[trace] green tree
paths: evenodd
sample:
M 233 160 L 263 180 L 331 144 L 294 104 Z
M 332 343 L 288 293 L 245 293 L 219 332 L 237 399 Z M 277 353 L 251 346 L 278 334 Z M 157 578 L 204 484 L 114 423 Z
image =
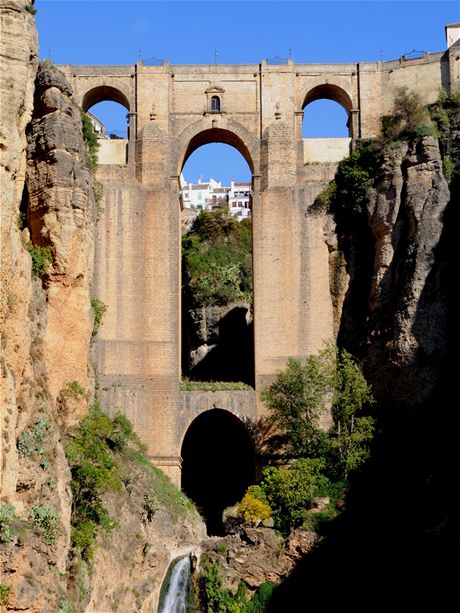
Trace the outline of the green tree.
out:
M 279 373 L 275 382 L 262 392 L 262 399 L 271 412 L 271 420 L 280 432 L 276 438 L 280 441 L 287 455 L 295 457 L 308 456 L 318 456 L 325 443 L 325 434 L 319 427 L 319 418 L 328 411 L 335 393 L 336 386 L 335 349 L 329 346 L 318 355 L 313 355 L 303 362 L 297 359 L 289 359 L 286 370 Z
M 374 400 L 369 386 L 360 368 L 347 351 L 342 350 L 337 353 L 337 378 L 335 399 L 332 408 L 334 425 L 330 432 L 331 445 L 336 454 L 336 465 L 338 469 L 339 476 L 347 477 L 350 471 L 358 468 L 369 456 L 368 444 L 373 437 L 374 429 L 374 419 L 369 416 L 357 416 L 358 411 L 361 411 L 366 404 L 372 404 Z
M 320 458 L 326 462 L 326 473 L 336 478 L 347 477 L 349 472 L 358 468 L 369 455 L 368 445 L 373 435 L 373 419 L 369 416 L 358 417 L 357 413 L 373 402 L 371 391 L 360 368 L 349 353 L 330 344 L 317 355 L 313 355 L 302 361 L 294 359 L 289 360 L 286 370 L 280 373 L 275 382 L 262 393 L 262 398 L 271 412 L 271 419 L 279 432 L 284 451 L 290 456 Z M 331 414 L 333 425 L 327 432 L 320 428 L 320 417 Z
M 191 230 L 182 240 L 184 276 L 191 294 L 193 305 L 224 305 L 240 301 L 252 302 L 252 240 L 251 219 L 239 222 L 222 211 L 202 212 L 195 220 Z

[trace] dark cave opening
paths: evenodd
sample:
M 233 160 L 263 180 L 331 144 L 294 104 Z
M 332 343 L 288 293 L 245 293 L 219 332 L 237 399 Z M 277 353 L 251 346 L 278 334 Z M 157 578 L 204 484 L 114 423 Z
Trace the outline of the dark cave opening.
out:
M 248 486 L 255 482 L 255 455 L 251 438 L 244 424 L 236 417 L 227 411 L 219 409 L 213 409 L 198 416 L 189 427 L 185 436 L 182 447 L 182 489 L 195 503 L 206 522 L 208 535 L 223 535 L 222 514 L 225 508 L 241 500 Z

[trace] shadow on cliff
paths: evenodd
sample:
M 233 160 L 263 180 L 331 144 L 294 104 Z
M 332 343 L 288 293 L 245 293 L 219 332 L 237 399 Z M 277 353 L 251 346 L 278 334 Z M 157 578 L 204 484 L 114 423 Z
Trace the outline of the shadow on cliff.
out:
M 269 609 L 270 613 L 336 608 L 368 611 L 389 610 L 447 610 L 455 593 L 455 564 L 460 552 L 460 517 L 453 503 L 458 479 L 458 457 L 456 435 L 459 430 L 455 361 L 459 337 L 458 298 L 454 298 L 454 271 L 458 270 L 459 258 L 454 242 L 459 220 L 458 209 L 458 183 L 451 192 L 451 200 L 445 211 L 442 235 L 433 252 L 432 265 L 421 293 L 410 331 L 418 341 L 419 349 L 411 362 L 399 366 L 385 357 L 385 339 L 369 336 L 366 288 L 370 287 L 369 271 L 362 264 L 351 281 L 361 286 L 354 295 L 352 287 L 344 308 L 341 335 L 343 345 L 363 359 L 367 376 L 376 391 L 378 429 L 371 458 L 360 475 L 352 480 L 345 513 L 325 528 L 324 538 L 314 552 L 303 559 L 292 574 L 276 591 Z M 383 281 L 394 290 L 387 297 L 386 305 L 378 315 L 382 329 L 396 324 L 397 305 L 402 303 L 403 282 L 413 270 L 412 264 L 404 261 L 407 234 L 402 227 L 396 250 L 395 268 L 387 271 L 388 278 Z M 367 234 L 358 252 L 348 252 L 357 262 L 369 254 L 370 242 Z M 417 403 L 417 396 L 424 398 Z
M 189 373 L 190 379 L 205 381 L 220 381 L 243 382 L 254 386 L 254 353 L 253 326 L 252 322 L 248 324 L 246 319 L 247 309 L 240 307 L 235 307 L 224 316 L 219 322 L 217 344 Z

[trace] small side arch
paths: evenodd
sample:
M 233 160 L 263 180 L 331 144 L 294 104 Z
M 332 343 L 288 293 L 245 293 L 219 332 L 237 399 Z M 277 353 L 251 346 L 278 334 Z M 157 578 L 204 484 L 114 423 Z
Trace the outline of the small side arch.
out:
M 82 108 L 84 112 L 100 102 L 112 101 L 120 104 L 126 108 L 129 113 L 130 109 L 130 104 L 127 96 L 120 90 L 110 86 L 105 85 L 101 85 L 88 90 L 84 95 L 82 101 Z
M 302 111 L 309 103 L 322 99 L 329 99 L 341 105 L 349 115 L 353 107 L 353 104 L 350 95 L 342 88 L 333 84 L 322 84 L 312 88 L 306 95 L 303 102 Z
M 307 93 L 303 101 L 302 107 L 302 111 L 305 111 L 306 107 L 312 103 L 321 100 L 326 100 L 334 102 L 338 107 L 342 107 L 346 115 L 346 127 L 348 131 L 347 138 L 356 138 L 358 135 L 359 127 L 356 121 L 357 118 L 353 111 L 354 109 L 353 102 L 350 94 L 342 87 L 338 85 L 329 83 L 324 83 L 312 87 Z M 304 114 L 304 122 L 306 116 Z

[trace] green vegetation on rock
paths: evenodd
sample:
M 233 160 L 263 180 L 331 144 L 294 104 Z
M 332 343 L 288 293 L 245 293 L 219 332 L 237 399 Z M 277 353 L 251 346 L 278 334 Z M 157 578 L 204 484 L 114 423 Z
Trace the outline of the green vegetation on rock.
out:
M 94 129 L 91 120 L 85 112 L 81 109 L 82 133 L 86 145 L 88 166 L 89 166 L 90 170 L 94 171 L 97 165 L 98 154 L 98 150 L 100 146 L 97 136 L 97 134 Z
M 123 415 L 119 414 L 112 418 L 103 412 L 96 403 L 91 408 L 89 413 L 69 437 L 66 447 L 66 452 L 71 469 L 72 507 L 72 545 L 85 562 L 91 562 L 97 543 L 98 534 L 109 533 L 115 526 L 115 521 L 110 515 L 105 498 L 110 492 L 117 494 L 130 489 L 131 477 L 137 471 L 143 472 L 148 489 L 145 493 L 139 511 L 147 513 L 147 519 L 151 520 L 158 507 L 163 505 L 170 516 L 194 508 L 191 502 L 173 486 L 168 477 L 152 464 L 145 454 L 145 449 L 134 432 L 130 421 Z
M 61 530 L 59 522 L 59 516 L 57 510 L 51 506 L 41 505 L 37 503 L 32 508 L 30 514 L 30 518 L 34 527 L 39 528 L 42 532 L 44 541 L 50 545 L 54 544 L 61 534 Z
M 276 586 L 273 582 L 269 581 L 263 582 L 250 600 L 246 585 L 241 581 L 235 594 L 223 587 L 219 566 L 208 559 L 206 555 L 201 558 L 201 571 L 198 582 L 200 602 L 203 613 L 267 613 L 270 599 Z
M 12 540 L 14 536 L 13 530 L 11 524 L 15 517 L 15 513 L 14 508 L 12 504 L 6 503 L 8 504 L 0 504 L 0 543 L 6 543 Z
M 9 601 L 9 598 L 11 590 L 11 586 L 7 584 L 1 583 L 0 584 L 0 605 L 7 605 Z
M 241 382 L 213 381 L 196 381 L 185 378 L 185 379 L 181 381 L 180 387 L 181 391 L 249 391 L 253 391 L 253 388 L 248 384 Z
M 49 265 L 52 261 L 52 255 L 50 247 L 37 246 L 30 244 L 26 246 L 32 258 L 32 265 L 31 274 L 33 279 L 40 278 L 44 276 L 47 273 Z
M 108 308 L 106 304 L 97 298 L 93 297 L 91 300 L 91 306 L 93 311 L 94 317 L 92 336 L 93 340 L 97 334 L 100 327 L 102 323 L 104 315 Z
M 46 433 L 49 429 L 51 424 L 49 420 L 44 418 L 37 418 L 31 428 L 24 430 L 18 438 L 17 445 L 18 453 L 20 457 L 28 457 L 36 454 L 36 455 L 40 456 L 45 452 L 43 447 Z
M 63 389 L 62 393 L 64 397 L 76 400 L 85 396 L 85 392 L 84 388 L 80 385 L 78 381 L 74 380 L 68 382 L 65 388 Z
M 211 212 L 202 212 L 195 220 L 190 232 L 183 237 L 182 244 L 184 271 L 184 281 L 188 285 L 194 304 L 203 306 L 212 305 L 225 305 L 235 302 L 252 302 L 252 238 L 251 219 L 240 221 L 228 216 L 225 209 Z

